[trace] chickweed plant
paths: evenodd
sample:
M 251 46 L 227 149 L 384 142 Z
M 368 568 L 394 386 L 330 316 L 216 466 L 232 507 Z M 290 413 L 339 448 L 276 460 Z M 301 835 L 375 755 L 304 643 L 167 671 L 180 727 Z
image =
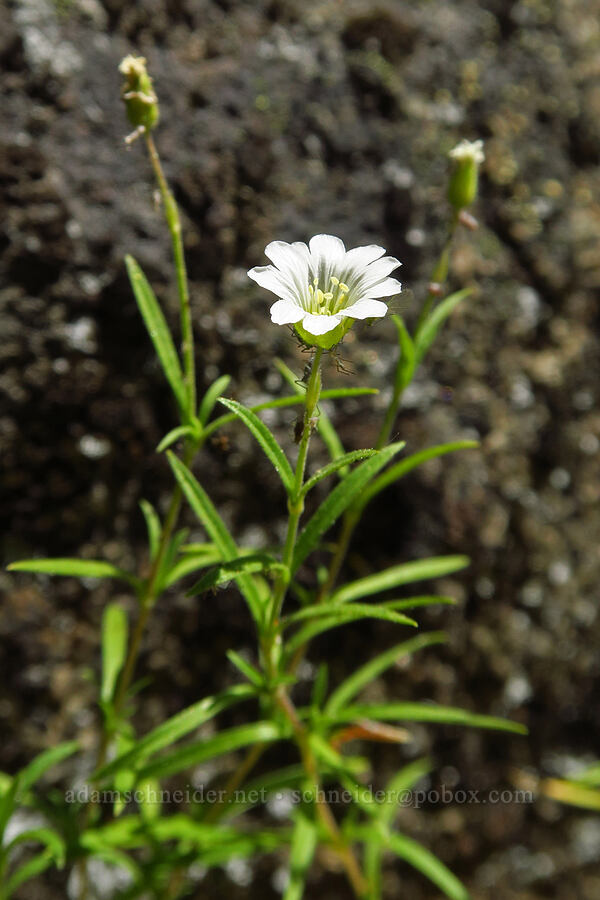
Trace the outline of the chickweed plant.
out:
M 279 881 L 284 900 L 300 900 L 328 867 L 346 876 L 349 897 L 383 899 L 382 866 L 394 857 L 417 869 L 441 892 L 454 900 L 469 897 L 463 885 L 431 851 L 396 829 L 399 796 L 428 774 L 430 763 L 422 758 L 403 766 L 382 790 L 373 789 L 369 747 L 380 741 L 402 744 L 410 740 L 410 722 L 438 723 L 524 733 L 517 723 L 427 702 L 373 702 L 364 698 L 365 688 L 399 661 L 444 640 L 439 632 L 419 633 L 416 610 L 430 605 L 454 603 L 451 597 L 419 592 L 414 586 L 464 569 L 469 560 L 457 555 L 405 561 L 347 583 L 339 583 L 353 534 L 368 503 L 427 460 L 477 445 L 472 441 L 456 441 L 403 456 L 403 441 L 389 442 L 404 392 L 448 317 L 470 290 L 446 294 L 452 238 L 458 226 L 476 226 L 467 209 L 476 198 L 478 169 L 483 157 L 482 142 L 462 142 L 452 153 L 448 197 L 451 211 L 446 239 L 414 329 L 410 332 L 400 315 L 392 315 L 398 338 L 398 359 L 390 401 L 373 448 L 345 450 L 320 401 L 359 396 L 367 405 L 372 388 L 326 388 L 322 366 L 357 320 L 377 320 L 387 314 L 386 300 L 400 293 L 399 261 L 374 244 L 347 250 L 339 237 L 319 233 L 306 243 L 273 241 L 264 250 L 270 263 L 250 269 L 249 277 L 276 297 L 270 313 L 274 324 L 292 326 L 308 355 L 304 375 L 275 361 L 290 391 L 254 408 L 227 396 L 230 378 L 224 373 L 198 398 L 192 319 L 178 207 L 166 182 L 152 134 L 159 120 L 158 102 L 143 58 L 129 56 L 121 64 L 125 108 L 134 131 L 126 141 L 146 146 L 171 239 L 180 310 L 180 335 L 176 342 L 147 278 L 131 255 L 124 258 L 133 293 L 173 397 L 176 423 L 157 448 L 174 475 L 172 497 L 163 518 L 146 499 L 139 502 L 147 525 L 149 567 L 143 559 L 138 572 L 125 571 L 104 560 L 60 558 L 14 562 L 12 571 L 123 581 L 137 597 L 137 614 L 131 623 L 124 606 L 112 601 L 104 609 L 100 641 L 102 664 L 97 696 L 103 724 L 96 762 L 84 792 L 37 788 L 41 776 L 81 751 L 76 742 L 63 743 L 41 754 L 15 776 L 1 776 L 0 834 L 5 834 L 0 857 L 0 897 L 6 900 L 22 885 L 53 867 L 69 866 L 69 895 L 84 900 L 95 897 L 98 865 L 113 873 L 112 897 L 170 899 L 203 896 L 199 882 L 209 867 L 239 865 L 239 860 L 273 853 L 288 874 Z M 231 648 L 226 656 L 239 677 L 236 684 L 197 701 L 144 734 L 136 734 L 132 716 L 145 694 L 140 692 L 138 662 L 149 620 L 166 591 L 179 590 L 218 604 L 218 586 L 233 582 L 245 600 L 256 647 L 252 659 Z M 237 543 L 201 482 L 201 453 L 208 439 L 237 423 L 247 429 L 281 481 L 281 506 L 288 511 L 284 546 L 255 551 Z M 398 632 L 398 641 L 330 687 L 325 665 L 315 670 L 310 701 L 299 702 L 298 674 L 316 636 L 343 626 L 358 628 L 361 619 L 381 619 Z M 259 414 L 290 407 L 299 411 L 294 444 L 282 448 Z M 191 790 L 190 781 L 198 766 L 225 757 L 215 790 Z M 273 769 L 262 756 L 273 744 L 290 743 L 295 764 Z M 307 478 L 309 446 L 317 435 L 325 444 L 331 461 Z M 205 533 L 205 543 L 189 543 L 179 518 L 193 513 Z M 259 809 L 281 796 L 292 798 L 278 822 Z M 14 814 L 25 809 L 36 813 L 35 825 L 25 831 L 11 828 Z M 224 725 L 221 714 L 237 705 L 244 724 Z M 331 789 L 344 801 L 330 806 Z M 257 304 L 267 297 L 257 290 Z

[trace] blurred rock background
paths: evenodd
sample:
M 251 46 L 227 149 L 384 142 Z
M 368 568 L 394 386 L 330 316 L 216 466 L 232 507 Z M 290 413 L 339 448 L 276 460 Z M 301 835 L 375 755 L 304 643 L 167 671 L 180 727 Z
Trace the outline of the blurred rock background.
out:
M 357 535 L 347 572 L 361 573 L 417 556 L 466 551 L 472 567 L 441 586 L 462 600 L 458 609 L 421 616 L 424 627 L 446 629 L 449 645 L 423 654 L 377 686 L 391 697 L 434 700 L 516 718 L 530 727 L 530 738 L 416 726 L 413 744 L 376 755 L 381 781 L 405 760 L 428 751 L 437 764 L 429 786 L 482 791 L 514 787 L 514 771 L 563 776 L 600 755 L 599 542 L 600 453 L 598 295 L 600 284 L 600 4 L 591 0 L 430 0 L 425 3 L 318 0 L 154 0 L 134 4 L 111 0 L 14 0 L 0 3 L 2 82 L 0 276 L 0 405 L 2 561 L 33 555 L 97 555 L 125 565 L 144 564 L 144 527 L 137 503 L 142 496 L 163 507 L 171 484 L 166 463 L 151 451 L 174 422 L 173 410 L 125 278 L 123 254 L 134 253 L 177 324 L 168 242 L 142 147 L 122 144 L 128 128 L 119 98 L 118 62 L 129 51 L 146 55 L 162 105 L 157 141 L 182 211 L 202 382 L 231 372 L 233 395 L 249 403 L 283 387 L 271 361 L 278 354 L 300 373 L 305 361 L 287 330 L 269 324 L 269 297 L 245 277 L 270 239 L 303 240 L 322 230 L 340 235 L 349 246 L 376 241 L 402 260 L 406 292 L 391 305 L 413 322 L 444 232 L 447 151 L 463 137 L 485 139 L 487 155 L 477 210 L 479 231 L 459 234 L 451 285 L 477 284 L 476 295 L 456 312 L 410 391 L 396 429 L 411 450 L 451 439 L 479 437 L 482 448 L 430 463 L 376 502 Z M 12 772 L 53 741 L 77 735 L 93 759 L 97 723 L 91 674 L 99 668 L 98 628 L 103 605 L 118 587 L 0 574 L 2 769 Z M 400 825 L 439 854 L 479 898 L 596 898 L 600 896 L 600 816 L 541 799 L 533 804 L 434 805 L 401 811 Z M 253 649 L 247 614 L 234 590 L 207 604 L 174 592 L 157 608 L 142 663 L 151 678 L 136 721 L 141 731 L 236 676 L 223 662 L 226 648 Z M 227 442 L 208 446 L 197 468 L 243 543 L 278 540 L 285 514 L 280 490 L 245 432 L 231 427 Z M 348 449 L 371 445 L 389 389 L 396 356 L 393 324 L 385 321 L 352 335 L 342 350 L 353 375 L 326 370 L 329 385 L 370 384 L 382 389 L 378 400 L 337 404 L 333 416 Z M 400 636 L 378 623 L 346 628 L 315 645 L 314 662 L 327 658 L 334 684 L 347 671 L 348 661 L 365 660 Z M 278 860 L 266 859 L 254 869 L 210 873 L 195 897 L 278 897 Z M 434 889 L 406 867 L 391 862 L 385 876 L 389 897 L 431 898 Z M 64 898 L 65 876 L 53 873 L 18 895 L 26 900 Z M 343 878 L 316 873 L 310 897 L 346 898 Z M 290 447 L 294 415 L 289 411 L 268 420 Z

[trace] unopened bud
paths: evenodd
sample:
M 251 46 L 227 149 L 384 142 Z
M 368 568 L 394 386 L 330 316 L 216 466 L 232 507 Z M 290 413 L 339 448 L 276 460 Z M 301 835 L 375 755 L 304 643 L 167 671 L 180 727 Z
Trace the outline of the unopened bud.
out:
M 471 205 L 477 196 L 479 167 L 484 160 L 483 142 L 479 140 L 472 142 L 463 140 L 448 154 L 453 163 L 453 167 L 448 188 L 448 199 L 455 209 L 460 210 Z
M 125 77 L 121 96 L 125 103 L 128 119 L 135 129 L 149 131 L 155 127 L 159 118 L 158 100 L 153 88 L 152 81 L 147 72 L 145 58 L 129 55 L 123 59 L 119 67 L 119 72 Z

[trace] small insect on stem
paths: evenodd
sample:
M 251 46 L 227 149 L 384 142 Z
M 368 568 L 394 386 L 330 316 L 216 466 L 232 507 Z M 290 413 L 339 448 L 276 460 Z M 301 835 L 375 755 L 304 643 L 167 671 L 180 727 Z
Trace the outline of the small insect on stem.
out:
M 331 353 L 335 361 L 336 369 L 338 373 L 348 375 L 356 373 L 351 367 L 348 360 L 342 358 L 339 351 L 336 347 Z

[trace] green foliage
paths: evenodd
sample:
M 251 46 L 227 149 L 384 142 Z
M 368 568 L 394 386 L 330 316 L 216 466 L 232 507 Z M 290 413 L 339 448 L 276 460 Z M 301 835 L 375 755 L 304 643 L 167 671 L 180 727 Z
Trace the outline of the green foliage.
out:
M 294 476 L 290 465 L 283 451 L 279 446 L 274 436 L 268 428 L 252 411 L 236 401 L 219 398 L 220 402 L 240 418 L 255 438 L 263 451 L 273 465 L 283 484 L 288 494 L 293 490 Z
M 91 786 L 116 791 L 109 808 L 93 803 L 70 807 L 33 789 L 40 777 L 79 748 L 74 743 L 62 744 L 40 755 L 14 777 L 0 775 L 0 839 L 19 804 L 42 809 L 48 822 L 0 845 L 0 897 L 5 898 L 48 868 L 95 857 L 129 872 L 132 884 L 121 895 L 124 900 L 189 896 L 189 865 L 219 866 L 236 859 L 288 848 L 289 878 L 283 900 L 302 900 L 319 845 L 342 866 L 357 896 L 383 900 L 381 872 L 386 856 L 405 860 L 452 900 L 468 900 L 466 889 L 428 849 L 395 830 L 397 805 L 390 796 L 410 788 L 431 769 L 429 760 L 414 760 L 395 773 L 381 802 L 363 783 L 373 774 L 369 758 L 350 754 L 347 744 L 360 739 L 362 753 L 370 740 L 383 739 L 401 743 L 411 737 L 405 730 L 385 723 L 421 722 L 526 733 L 522 724 L 428 702 L 369 702 L 368 686 L 401 660 L 445 640 L 440 632 L 421 634 L 397 644 L 355 667 L 329 692 L 328 665 L 321 664 L 303 706 L 295 706 L 295 689 L 311 640 L 330 630 L 371 618 L 392 625 L 417 627 L 403 611 L 455 601 L 450 597 L 426 593 L 399 598 L 387 592 L 461 571 L 469 561 L 458 555 L 408 561 L 336 586 L 353 532 L 367 503 L 421 464 L 456 450 L 477 447 L 476 441 L 458 441 L 424 449 L 394 463 L 405 442 L 388 444 L 405 390 L 448 317 L 471 290 L 458 290 L 436 305 L 430 290 L 412 336 L 402 316 L 393 316 L 399 352 L 391 399 L 374 449 L 345 450 L 323 401 L 368 396 L 376 390 L 356 387 L 321 390 L 321 361 L 337 333 L 319 339 L 301 380 L 280 359 L 275 363 L 292 393 L 251 407 L 222 396 L 231 383 L 228 374 L 215 379 L 197 406 L 192 322 L 179 216 L 149 130 L 142 132 L 161 195 L 172 242 L 180 309 L 180 353 L 158 302 L 138 263 L 129 255 L 125 263 L 135 298 L 158 359 L 178 406 L 179 419 L 158 444 L 157 452 L 165 451 L 176 484 L 163 521 L 148 500 L 140 501 L 149 541 L 139 577 L 102 560 L 53 559 L 23 560 L 8 567 L 13 571 L 124 581 L 139 601 L 131 635 L 125 607 L 114 601 L 106 605 L 102 620 L 100 705 L 104 713 L 103 735 Z M 138 737 L 129 719 L 133 677 L 148 617 L 165 590 L 181 591 L 181 580 L 200 572 L 186 596 L 204 595 L 197 604 L 220 603 L 219 587 L 235 581 L 247 603 L 256 645 L 250 657 L 229 649 L 225 678 L 243 679 L 168 718 Z M 288 520 L 281 547 L 240 548 L 208 494 L 192 471 L 197 453 L 211 435 L 234 421 L 242 421 L 278 474 L 287 495 Z M 159 800 L 163 782 L 224 756 L 236 762 L 218 806 L 204 800 L 175 809 Z M 287 824 L 271 829 L 257 827 L 246 813 L 283 789 L 297 791 Z M 298 407 L 294 466 L 258 412 Z M 298 763 L 248 779 L 264 751 L 280 741 L 293 742 Z M 323 783 L 351 788 L 352 800 L 339 825 L 319 793 Z M 130 57 L 123 64 L 129 79 L 142 72 L 147 81 L 127 98 L 129 105 L 155 103 L 144 61 Z M 306 480 L 308 446 L 315 425 L 331 459 Z M 188 543 L 189 529 L 179 527 L 180 508 L 188 506 L 206 533 L 207 541 Z M 300 584 L 294 576 L 317 549 L 326 561 Z M 435 281 L 446 281 L 451 251 L 447 240 L 434 271 Z M 596 794 L 600 779 L 597 768 L 582 776 L 575 789 Z M 303 519 L 305 498 L 318 484 L 317 502 Z M 343 516 L 340 532 L 327 546 L 321 541 Z M 37 848 L 25 861 L 14 852 L 31 843 Z M 247 722 L 235 707 L 245 701 L 253 702 Z M 322 483 L 333 474 L 338 479 L 328 493 Z M 299 600 L 300 608 L 288 608 L 288 594 Z M 228 412 L 213 416 L 217 402 Z M 172 452 L 182 442 L 183 460 Z M 362 845 L 361 857 L 354 855 L 354 843 Z
M 398 442 L 382 450 L 356 467 L 326 498 L 304 528 L 298 537 L 293 556 L 292 570 L 294 573 L 304 561 L 310 552 L 315 549 L 321 536 L 327 531 L 358 496 L 372 478 L 405 446 L 405 442 Z
M 127 650 L 128 629 L 127 616 L 121 604 L 111 603 L 105 609 L 102 622 L 102 666 L 101 699 L 103 703 L 108 704 L 112 699 L 117 680 L 125 661 Z
M 466 556 L 448 556 L 431 558 L 398 565 L 348 584 L 336 591 L 332 597 L 332 601 L 342 604 L 367 596 L 375 594 L 414 582 L 436 578 L 450 574 L 465 568 L 470 563 Z
M 152 289 L 139 266 L 133 257 L 128 255 L 125 259 L 128 274 L 136 301 L 166 378 L 172 390 L 182 415 L 191 416 L 194 412 L 188 408 L 187 393 L 180 361 L 171 336 L 166 320 Z
M 141 584 L 140 579 L 125 571 L 105 561 L 62 558 L 49 558 L 47 559 L 38 559 L 24 560 L 12 563 L 7 567 L 9 571 L 22 572 L 30 572 L 42 574 L 88 578 L 110 578 L 124 581 L 138 591 Z

